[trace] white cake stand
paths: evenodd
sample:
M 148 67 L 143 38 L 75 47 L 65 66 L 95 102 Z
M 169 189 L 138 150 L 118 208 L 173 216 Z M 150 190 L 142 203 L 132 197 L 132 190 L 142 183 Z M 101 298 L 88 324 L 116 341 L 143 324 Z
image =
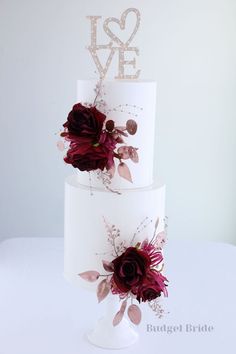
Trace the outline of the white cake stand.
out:
M 121 349 L 129 346 L 135 343 L 138 338 L 138 334 L 132 326 L 132 324 L 124 317 L 120 323 L 116 326 L 113 326 L 113 319 L 116 313 L 120 309 L 120 304 L 118 300 L 117 301 L 117 296 L 109 295 L 105 301 L 107 302 L 107 312 L 105 316 L 100 319 L 94 329 L 88 332 L 87 335 L 88 340 L 94 345 L 102 348 L 111 349 Z

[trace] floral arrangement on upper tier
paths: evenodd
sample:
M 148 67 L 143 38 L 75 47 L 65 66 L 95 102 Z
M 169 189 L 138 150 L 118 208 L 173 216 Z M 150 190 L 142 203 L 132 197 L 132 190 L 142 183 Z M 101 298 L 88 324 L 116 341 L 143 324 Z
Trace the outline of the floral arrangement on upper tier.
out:
M 159 302 L 161 295 L 168 296 L 167 289 L 167 279 L 162 273 L 164 265 L 163 260 L 162 248 L 166 240 L 166 231 L 157 232 L 159 222 L 159 218 L 156 223 L 153 238 L 149 241 L 147 237 L 143 242 L 134 243 L 135 237 L 140 231 L 141 226 L 146 227 L 145 222 L 148 218 L 146 218 L 137 229 L 129 245 L 127 247 L 124 241 L 120 240 L 120 230 L 113 225 L 111 226 L 104 220 L 106 227 L 108 239 L 113 249 L 113 254 L 114 259 L 111 261 L 102 260 L 103 267 L 107 274 L 101 274 L 95 270 L 86 271 L 78 275 L 89 282 L 95 282 L 100 278 L 104 278 L 99 283 L 97 287 L 97 296 L 99 303 L 110 293 L 118 296 L 122 302 L 119 310 L 116 314 L 113 320 L 114 327 L 120 323 L 124 315 L 129 299 L 131 303 L 127 310 L 128 316 L 133 323 L 137 325 L 141 322 L 141 311 L 138 305 L 132 303 L 135 299 L 138 303 L 147 302 L 153 311 L 161 318 L 164 312 Z
M 76 103 L 68 115 L 67 121 L 63 124 L 64 130 L 60 135 L 69 143 L 68 149 L 64 161 L 81 171 L 99 171 L 104 174 L 100 177 L 107 189 L 109 189 L 110 180 L 113 178 L 116 169 L 115 164 L 115 159 L 120 160 L 117 169 L 119 175 L 132 183 L 132 177 L 128 165 L 123 161 L 130 159 L 137 164 L 139 160 L 137 148 L 125 144 L 124 137 L 136 134 L 137 128 L 137 122 L 133 119 L 128 119 L 125 126 L 116 126 L 114 121 L 105 114 L 110 111 L 103 110 L 106 104 L 104 100 L 97 100 L 101 95 L 101 81 L 95 88 L 96 97 L 93 103 Z M 59 143 L 58 148 L 64 145 Z

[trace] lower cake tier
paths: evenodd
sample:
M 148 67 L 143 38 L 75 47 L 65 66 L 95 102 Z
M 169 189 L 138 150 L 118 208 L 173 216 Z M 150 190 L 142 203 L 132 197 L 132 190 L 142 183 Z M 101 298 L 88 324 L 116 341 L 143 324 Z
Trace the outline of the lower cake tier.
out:
M 64 254 L 64 274 L 65 278 L 75 284 L 91 289 L 95 289 L 97 284 L 86 282 L 77 275 L 80 273 L 91 270 L 96 270 L 102 274 L 106 273 L 102 264 L 102 260 L 111 261 L 115 258 L 115 249 L 121 247 L 123 243 L 127 247 L 134 245 L 148 238 L 150 240 L 153 236 L 154 228 L 157 218 L 159 218 L 158 229 L 158 233 L 164 230 L 165 207 L 165 185 L 160 185 L 130 190 L 125 190 L 119 195 L 100 189 L 86 187 L 78 183 L 77 175 L 73 175 L 66 178 L 65 187 Z

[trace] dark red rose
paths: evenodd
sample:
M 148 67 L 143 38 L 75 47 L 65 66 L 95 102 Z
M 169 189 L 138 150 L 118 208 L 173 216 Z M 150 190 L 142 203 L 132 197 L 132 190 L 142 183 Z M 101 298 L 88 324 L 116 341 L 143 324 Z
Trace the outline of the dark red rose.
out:
M 121 292 L 126 292 L 137 286 L 141 284 L 146 275 L 147 270 L 151 263 L 150 258 L 147 253 L 134 247 L 129 247 L 123 254 L 112 261 L 114 266 L 113 281 L 114 283 Z
M 88 138 L 83 138 L 85 139 L 80 139 L 80 143 L 76 142 L 71 144 L 66 156 L 64 159 L 66 163 L 71 164 L 75 168 L 77 168 L 82 171 L 90 171 L 98 169 L 103 170 L 105 168 L 110 169 L 114 163 L 113 158 L 113 151 L 107 149 L 104 145 L 96 144 L 92 144 Z
M 140 302 L 144 302 L 153 300 L 157 298 L 158 297 L 160 297 L 162 292 L 167 296 L 167 293 L 165 281 L 167 280 L 162 274 L 157 271 L 153 269 L 148 272 L 146 277 L 143 281 L 143 282 L 134 292 L 138 301 Z
M 66 129 L 65 133 L 61 133 L 69 140 L 74 140 L 79 137 L 86 137 L 91 139 L 94 143 L 98 142 L 101 133 L 103 128 L 103 124 L 105 120 L 106 116 L 102 113 L 95 108 L 97 107 L 86 107 L 79 103 L 74 105 L 71 111 L 68 116 L 67 120 L 63 125 Z

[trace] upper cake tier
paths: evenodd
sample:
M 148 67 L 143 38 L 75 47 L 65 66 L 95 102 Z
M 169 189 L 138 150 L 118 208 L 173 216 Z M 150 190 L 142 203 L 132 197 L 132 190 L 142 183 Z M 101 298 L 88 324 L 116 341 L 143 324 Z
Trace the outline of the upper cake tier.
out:
M 128 168 L 130 172 L 130 178 L 126 179 L 120 176 L 118 172 L 119 158 L 115 159 L 116 170 L 111 182 L 110 187 L 115 190 L 124 189 L 130 189 L 143 187 L 147 187 L 153 183 L 154 142 L 155 132 L 155 117 L 156 95 L 156 83 L 152 81 L 118 81 L 103 81 L 101 88 L 101 95 L 100 99 L 105 105 L 98 108 L 106 115 L 106 121 L 111 120 L 115 122 L 115 127 L 123 129 L 127 126 L 127 121 L 131 122 L 130 132 L 124 131 L 122 137 L 124 142 L 119 144 L 117 148 L 122 155 L 122 160 Z M 97 82 L 94 80 L 79 80 L 77 83 L 77 101 L 86 104 L 94 102 L 96 94 L 95 89 Z M 102 183 L 102 179 L 97 170 L 89 173 L 83 172 L 77 169 L 78 173 L 78 182 L 83 185 L 91 185 L 95 187 L 100 187 Z M 135 155 L 134 158 L 130 158 L 130 151 L 134 151 Z M 136 127 L 135 121 L 137 124 L 137 132 Z M 128 179 L 132 179 L 131 183 Z

